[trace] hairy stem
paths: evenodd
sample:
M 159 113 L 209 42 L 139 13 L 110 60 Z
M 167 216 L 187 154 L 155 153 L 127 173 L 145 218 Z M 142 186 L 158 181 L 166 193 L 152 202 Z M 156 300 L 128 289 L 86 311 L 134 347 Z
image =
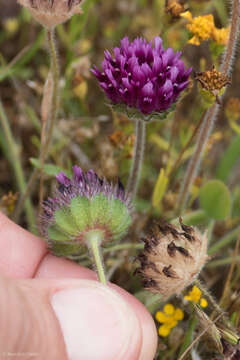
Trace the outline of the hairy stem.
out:
M 213 308 L 213 316 L 211 317 L 215 317 L 216 313 L 217 315 L 221 314 L 222 315 L 221 317 L 222 321 L 224 324 L 228 329 L 232 329 L 232 327 L 229 321 L 224 312 L 215 300 L 214 298 L 205 286 L 198 280 L 196 280 L 195 283 L 197 286 L 202 292 L 202 293 L 207 299 L 209 301 Z
M 188 166 L 184 180 L 180 191 L 178 203 L 178 213 L 180 213 L 184 210 L 189 194 L 189 190 L 198 172 L 200 166 L 201 160 L 203 154 L 210 135 L 214 126 L 216 118 L 217 118 L 220 108 L 219 104 L 215 103 L 207 112 L 205 116 L 196 141 L 196 148 Z M 227 76 L 231 75 L 232 71 L 232 66 L 234 59 L 238 37 L 239 24 L 240 10 L 240 0 L 233 0 L 232 10 L 231 27 L 230 32 L 229 39 L 220 69 L 223 74 Z
M 25 181 L 24 174 L 21 164 L 20 155 L 17 148 L 17 144 L 15 142 L 6 114 L 1 101 L 0 102 L 0 122 L 4 136 L 4 144 L 2 144 L 4 148 L 5 152 L 14 171 L 15 176 L 18 189 L 21 193 L 25 191 L 26 185 Z M 34 211 L 30 200 L 29 198 L 25 204 L 26 216 L 30 231 L 34 231 L 36 226 L 35 222 Z
M 47 36 L 49 47 L 51 62 L 51 68 L 53 85 L 51 89 L 51 94 L 48 95 L 51 100 L 51 104 L 48 118 L 49 124 L 47 127 L 45 121 L 43 121 L 41 135 L 41 142 L 42 144 L 39 157 L 41 166 L 40 171 L 40 182 L 39 203 L 43 202 L 42 201 L 43 193 L 43 170 L 45 161 L 47 157 L 50 144 L 52 137 L 54 127 L 57 116 L 58 106 L 58 93 L 59 71 L 57 55 L 57 52 L 54 39 L 54 34 L 53 30 L 47 30 Z M 21 213 L 24 204 L 29 195 L 30 195 L 34 185 L 39 176 L 39 169 L 34 169 L 34 170 L 27 184 L 25 192 L 21 196 L 18 202 L 17 206 L 13 215 L 13 219 L 17 222 Z
M 99 281 L 104 284 L 106 285 L 107 284 L 102 257 L 100 251 L 100 245 L 103 239 L 103 235 L 102 231 L 92 230 L 94 231 L 89 231 L 85 236 L 85 241 L 86 241 L 91 254 L 94 260 L 94 261 L 98 275 Z
M 197 134 L 200 127 L 202 123 L 204 116 L 205 112 L 202 117 L 200 119 L 195 127 L 193 132 L 190 138 L 187 142 L 186 144 L 180 152 L 177 159 L 171 169 L 168 175 L 169 177 L 170 179 L 178 167 L 181 162 L 183 156 L 185 152 L 191 144 L 193 140 Z
M 135 198 L 140 178 L 141 171 L 144 154 L 145 143 L 146 131 L 146 124 L 141 120 L 136 120 L 136 128 L 135 133 L 136 137 L 135 139 L 134 154 L 133 161 L 127 185 L 127 191 L 133 199 Z

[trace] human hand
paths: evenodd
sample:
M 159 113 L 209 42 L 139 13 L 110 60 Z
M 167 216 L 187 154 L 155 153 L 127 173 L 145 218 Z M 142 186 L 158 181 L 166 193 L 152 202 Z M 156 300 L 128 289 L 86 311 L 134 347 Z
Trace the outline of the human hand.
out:
M 0 343 L 0 359 L 10 358 L 16 360 L 33 358 L 45 360 L 152 360 L 156 351 L 157 341 L 157 334 L 152 318 L 143 305 L 129 293 L 113 284 L 105 286 L 98 282 L 94 272 L 65 259 L 55 257 L 49 254 L 43 241 L 12 222 L 4 215 L 0 213 Z

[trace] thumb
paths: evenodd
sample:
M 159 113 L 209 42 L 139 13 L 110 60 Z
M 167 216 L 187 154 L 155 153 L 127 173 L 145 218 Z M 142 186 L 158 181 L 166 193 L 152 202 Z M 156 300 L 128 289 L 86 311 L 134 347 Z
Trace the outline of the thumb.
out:
M 138 360 L 141 352 L 142 338 L 141 327 L 137 317 L 133 310 L 115 290 L 96 281 L 67 279 L 67 280 L 45 280 L 38 279 L 24 280 L 0 278 L 0 334 L 0 358 L 11 356 L 18 359 L 36 358 L 58 360 Z

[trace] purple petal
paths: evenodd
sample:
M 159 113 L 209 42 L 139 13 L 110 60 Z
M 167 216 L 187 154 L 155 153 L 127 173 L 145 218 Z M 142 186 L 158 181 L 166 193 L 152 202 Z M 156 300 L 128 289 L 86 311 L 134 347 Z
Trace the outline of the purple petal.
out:
M 60 172 L 56 177 L 56 181 L 57 180 L 59 184 L 63 184 L 64 186 L 68 186 L 71 182 L 71 181 L 66 175 L 64 172 Z
M 83 180 L 83 172 L 81 168 L 76 165 L 75 165 L 71 168 L 73 169 L 74 177 L 78 182 L 79 180 L 79 182 Z

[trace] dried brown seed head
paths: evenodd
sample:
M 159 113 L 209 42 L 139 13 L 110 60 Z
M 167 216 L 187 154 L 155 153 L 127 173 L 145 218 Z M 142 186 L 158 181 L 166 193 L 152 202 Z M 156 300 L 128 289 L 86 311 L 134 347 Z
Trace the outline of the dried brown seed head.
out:
M 50 29 L 61 23 L 65 22 L 75 14 L 77 13 L 81 13 L 81 9 L 79 6 L 80 3 L 82 3 L 82 0 L 18 0 L 19 3 L 30 11 L 32 15 L 40 24 L 49 29 Z
M 195 79 L 200 82 L 201 85 L 203 89 L 208 91 L 212 93 L 215 96 L 217 96 L 220 90 L 226 86 L 226 85 L 231 84 L 231 79 L 227 76 L 218 71 L 217 71 L 215 67 L 214 67 L 210 70 L 204 72 L 200 72 L 195 74 Z
M 173 18 L 179 18 L 181 13 L 182 13 L 186 10 L 184 5 L 182 4 L 180 0 L 166 0 L 165 7 L 165 11 L 170 14 Z
M 179 294 L 182 290 L 193 282 L 206 262 L 207 258 L 207 239 L 206 234 L 202 235 L 194 228 L 183 224 L 180 218 L 181 230 L 169 224 L 160 224 L 151 236 L 150 235 L 143 239 L 145 244 L 144 249 L 138 257 L 140 263 L 140 267 L 137 271 L 143 278 L 144 287 L 154 293 L 161 293 L 165 298 L 174 294 Z

